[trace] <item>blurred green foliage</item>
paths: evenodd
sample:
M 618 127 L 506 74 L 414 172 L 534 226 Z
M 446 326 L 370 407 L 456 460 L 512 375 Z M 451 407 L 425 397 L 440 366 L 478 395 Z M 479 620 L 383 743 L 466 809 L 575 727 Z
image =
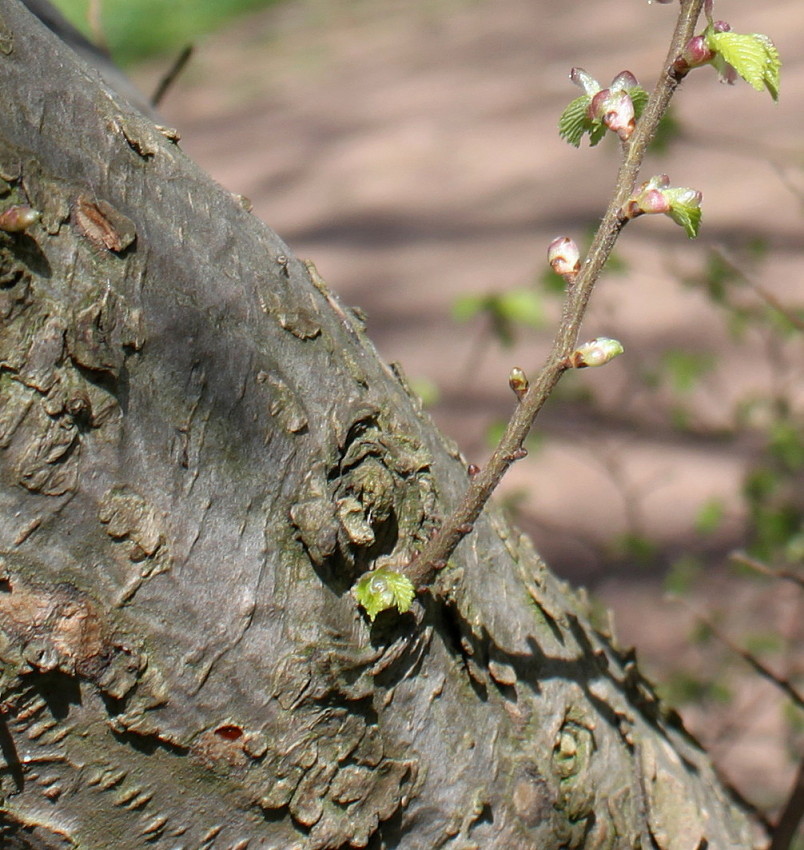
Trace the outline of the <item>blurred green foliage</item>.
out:
M 115 61 L 124 66 L 155 55 L 174 54 L 201 36 L 216 29 L 235 16 L 274 4 L 280 0 L 101 0 L 101 22 L 104 40 Z M 89 0 L 51 0 L 70 21 L 94 40 L 88 21 Z
M 510 347 L 515 340 L 517 326 L 536 329 L 545 326 L 545 315 L 541 295 L 533 288 L 517 288 L 505 291 L 465 295 L 457 299 L 453 305 L 453 318 L 460 322 L 465 322 L 480 316 L 486 319 L 494 339 L 504 347 Z

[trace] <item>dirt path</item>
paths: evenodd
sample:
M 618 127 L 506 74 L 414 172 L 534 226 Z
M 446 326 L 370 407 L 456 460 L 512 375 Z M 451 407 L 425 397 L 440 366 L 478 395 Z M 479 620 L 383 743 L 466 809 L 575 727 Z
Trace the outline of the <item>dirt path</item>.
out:
M 255 210 L 301 257 L 312 258 L 336 292 L 369 313 L 368 330 L 386 359 L 400 361 L 410 379 L 427 378 L 439 387 L 432 415 L 472 461 L 481 463 L 489 448 L 484 435 L 512 406 L 506 378 L 513 364 L 535 372 L 549 345 L 557 307 L 548 298 L 545 330 L 527 332 L 513 350 L 490 349 L 478 357 L 480 325 L 458 326 L 449 316 L 457 296 L 528 285 L 542 274 L 547 243 L 559 233 L 582 238 L 605 207 L 618 153 L 611 139 L 592 150 L 574 150 L 559 139 L 554 128 L 562 107 L 577 94 L 566 75 L 578 63 L 605 83 L 626 66 L 649 88 L 653 84 L 675 8 L 632 0 L 494 0 L 370 0 L 297 0 L 250 19 L 200 45 L 193 66 L 162 107 L 167 120 L 182 129 L 182 146 L 230 190 L 250 197 Z M 719 445 L 710 440 L 679 439 L 667 425 L 667 414 L 635 392 L 635 373 L 669 347 L 720 351 L 723 366 L 694 393 L 694 413 L 706 425 L 726 424 L 733 399 L 770 381 L 770 366 L 761 351 L 735 351 L 707 300 L 674 282 L 676 268 L 696 268 L 706 247 L 718 243 L 737 250 L 758 234 L 772 247 L 762 278 L 780 297 L 801 300 L 802 203 L 779 176 L 801 184 L 800 156 L 804 119 L 804 7 L 799 0 L 722 3 L 717 10 L 738 31 L 769 32 L 785 59 L 781 105 L 741 84 L 722 88 L 709 68 L 686 82 L 676 110 L 684 133 L 668 155 L 647 167 L 705 193 L 705 219 L 700 243 L 692 244 L 668 220 L 635 222 L 617 249 L 628 269 L 603 280 L 585 327 L 589 338 L 603 334 L 623 339 L 628 356 L 597 374 L 569 376 L 575 393 L 594 393 L 602 411 L 591 423 L 583 405 L 567 402 L 549 407 L 539 427 L 546 438 L 534 456 L 512 470 L 502 495 L 518 499 L 518 518 L 557 572 L 594 585 L 605 602 L 615 608 L 624 642 L 635 641 L 657 669 L 702 663 L 686 638 L 687 614 L 662 602 L 656 571 L 624 563 L 616 574 L 607 574 L 599 551 L 617 535 L 636 530 L 656 540 L 666 560 L 703 544 L 693 530 L 701 506 L 715 497 L 727 506 L 720 536 L 706 544 L 722 551 L 741 542 L 740 480 L 752 445 Z M 791 775 L 775 701 L 741 679 L 732 717 L 751 715 L 717 753 L 728 773 L 777 800 Z M 699 586 L 701 600 L 746 592 L 719 574 Z M 718 746 L 706 708 L 689 718 L 699 733 Z M 782 599 L 760 602 L 773 623 L 792 616 Z M 598 493 L 578 515 L 579 494 Z M 748 626 L 753 606 L 743 598 Z

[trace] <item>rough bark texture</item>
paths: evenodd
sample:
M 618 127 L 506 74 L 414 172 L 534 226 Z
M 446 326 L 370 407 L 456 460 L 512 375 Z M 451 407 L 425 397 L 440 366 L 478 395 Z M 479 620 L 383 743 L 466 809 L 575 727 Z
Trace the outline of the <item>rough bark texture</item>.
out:
M 358 320 L 272 233 L 188 160 L 170 137 L 119 99 L 16 0 L 0 0 L 1 207 L 28 201 L 44 215 L 26 234 L 0 234 L 0 674 L 3 832 L 6 847 L 157 848 L 640 848 L 729 850 L 753 847 L 751 823 L 714 777 L 706 757 L 660 705 L 630 658 L 590 624 L 588 603 L 552 576 L 522 537 L 490 510 L 460 548 L 438 589 L 403 616 L 384 613 L 370 626 L 348 592 L 356 577 L 375 564 L 404 564 L 463 492 L 466 467 L 419 410 L 398 374 L 380 363 Z

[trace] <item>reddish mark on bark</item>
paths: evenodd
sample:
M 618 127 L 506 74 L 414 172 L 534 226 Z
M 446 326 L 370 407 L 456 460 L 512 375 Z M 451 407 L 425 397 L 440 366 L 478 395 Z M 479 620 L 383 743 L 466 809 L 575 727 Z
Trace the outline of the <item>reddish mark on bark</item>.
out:
M 243 736 L 243 730 L 239 726 L 233 725 L 223 725 L 215 729 L 215 734 L 227 741 L 234 741 Z
M 75 223 L 80 232 L 95 245 L 115 253 L 121 252 L 131 245 L 136 237 L 136 230 L 133 222 L 104 200 L 92 201 L 85 195 L 80 195 L 76 200 L 73 207 L 73 215 Z

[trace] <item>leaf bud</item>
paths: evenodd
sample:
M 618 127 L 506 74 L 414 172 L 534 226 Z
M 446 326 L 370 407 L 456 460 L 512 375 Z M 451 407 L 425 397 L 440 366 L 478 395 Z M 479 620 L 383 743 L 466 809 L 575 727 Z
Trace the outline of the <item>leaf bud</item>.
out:
M 568 358 L 569 366 L 577 369 L 604 365 L 624 352 L 624 348 L 618 340 L 604 337 L 599 337 L 578 347 Z
M 616 91 L 609 89 L 603 89 L 592 98 L 588 110 L 589 120 L 602 122 L 610 130 L 616 133 L 622 141 L 627 141 L 632 134 L 635 127 L 635 114 L 633 102 L 627 92 L 622 90 Z
M 705 35 L 697 35 L 690 39 L 685 46 L 681 55 L 681 60 L 684 70 L 688 70 L 711 62 L 715 55 L 709 46 Z
M 514 367 L 511 371 L 509 377 L 509 385 L 520 400 L 524 397 L 528 390 L 529 386 L 529 382 L 527 377 L 522 369 L 518 367 Z
M 582 88 L 587 96 L 592 97 L 601 90 L 600 84 L 587 72 L 583 68 L 573 67 L 570 74 L 570 78 L 572 82 Z
M 13 233 L 17 233 L 22 232 L 39 220 L 41 213 L 27 205 L 13 205 L 0 214 L 0 230 Z
M 353 588 L 353 595 L 366 612 L 372 623 L 379 612 L 394 607 L 402 614 L 409 609 L 415 594 L 414 588 L 407 576 L 384 567 L 380 567 L 362 577 Z
M 700 224 L 702 195 L 699 191 L 685 187 L 670 187 L 668 175 L 658 175 L 643 183 L 638 192 L 623 207 L 622 214 L 626 220 L 632 219 L 644 214 L 666 214 L 682 227 L 690 238 L 697 236 Z
M 573 239 L 564 235 L 553 240 L 548 247 L 548 262 L 555 272 L 562 276 L 573 276 L 577 274 L 581 265 L 579 248 Z

